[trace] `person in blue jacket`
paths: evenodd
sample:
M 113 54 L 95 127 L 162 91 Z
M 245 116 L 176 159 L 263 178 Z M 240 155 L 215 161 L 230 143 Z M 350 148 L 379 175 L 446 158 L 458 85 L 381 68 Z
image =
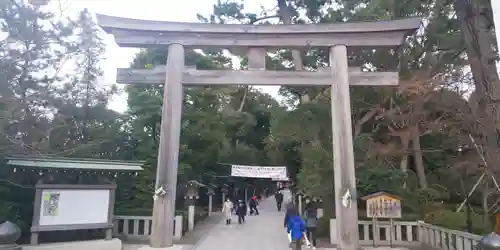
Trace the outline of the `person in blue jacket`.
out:
M 291 237 L 290 247 L 295 250 L 301 250 L 302 246 L 302 242 L 303 236 L 306 230 L 306 225 L 305 223 L 298 213 L 296 209 L 292 206 L 290 206 L 287 210 L 285 215 L 285 219 L 287 232 Z

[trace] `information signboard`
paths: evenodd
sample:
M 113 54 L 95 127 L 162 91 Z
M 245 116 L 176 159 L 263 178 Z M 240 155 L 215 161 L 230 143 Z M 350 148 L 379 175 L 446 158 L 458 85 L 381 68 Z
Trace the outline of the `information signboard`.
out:
M 387 218 L 392 219 L 397 218 L 401 218 L 402 214 L 401 210 L 401 200 L 399 197 L 383 192 L 379 192 L 363 197 L 366 202 L 366 210 L 368 218 Z

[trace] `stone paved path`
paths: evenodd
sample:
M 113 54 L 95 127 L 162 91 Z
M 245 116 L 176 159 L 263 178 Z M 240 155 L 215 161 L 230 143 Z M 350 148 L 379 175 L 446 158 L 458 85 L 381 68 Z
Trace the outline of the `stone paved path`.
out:
M 270 197 L 260 202 L 259 209 L 260 215 L 256 216 L 247 216 L 245 224 L 238 225 L 237 221 L 237 217 L 233 216 L 232 225 L 227 226 L 224 221 L 214 227 L 205 238 L 196 244 L 194 250 L 253 250 L 257 249 L 268 250 L 289 250 L 289 247 L 286 232 L 283 226 L 284 212 L 278 212 L 276 208 L 274 197 Z M 286 202 L 290 197 L 289 192 L 284 192 L 284 201 Z
M 259 210 L 261 215 L 255 216 L 247 216 L 245 224 L 238 225 L 237 221 L 237 217 L 233 215 L 233 223 L 230 225 L 225 225 L 225 220 L 222 220 L 210 229 L 204 237 L 194 245 L 179 245 L 174 249 L 191 250 L 290 250 L 285 229 L 283 226 L 284 211 L 278 212 L 276 208 L 274 197 L 270 197 L 260 203 Z M 391 248 L 384 247 L 378 248 L 366 247 L 365 250 L 408 250 L 404 248 Z M 140 245 L 127 245 L 122 249 L 129 250 L 134 250 L 139 249 Z M 288 201 L 290 197 L 289 191 L 284 191 L 284 204 Z M 317 248 L 317 250 L 336 250 L 332 248 Z M 310 249 L 303 247 L 304 250 Z

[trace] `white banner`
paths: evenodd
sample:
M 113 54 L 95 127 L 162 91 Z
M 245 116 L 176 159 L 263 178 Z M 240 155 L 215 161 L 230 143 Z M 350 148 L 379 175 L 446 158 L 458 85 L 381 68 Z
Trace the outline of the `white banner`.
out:
M 287 178 L 287 171 L 286 167 L 282 166 L 269 166 L 265 167 L 261 166 L 255 166 L 235 165 L 231 165 L 231 176 L 236 177 L 259 178 L 271 178 L 282 179 Z
M 272 178 L 272 181 L 289 181 L 289 178 L 287 177 L 283 178 Z

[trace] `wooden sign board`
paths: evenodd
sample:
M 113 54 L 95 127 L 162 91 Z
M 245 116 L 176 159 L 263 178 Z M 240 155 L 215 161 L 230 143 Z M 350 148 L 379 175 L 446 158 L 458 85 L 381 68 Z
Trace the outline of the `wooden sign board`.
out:
M 402 216 L 401 204 L 401 200 L 399 197 L 383 192 L 379 192 L 361 198 L 366 201 L 366 209 L 368 218 L 390 218 L 388 219 L 401 218 Z

